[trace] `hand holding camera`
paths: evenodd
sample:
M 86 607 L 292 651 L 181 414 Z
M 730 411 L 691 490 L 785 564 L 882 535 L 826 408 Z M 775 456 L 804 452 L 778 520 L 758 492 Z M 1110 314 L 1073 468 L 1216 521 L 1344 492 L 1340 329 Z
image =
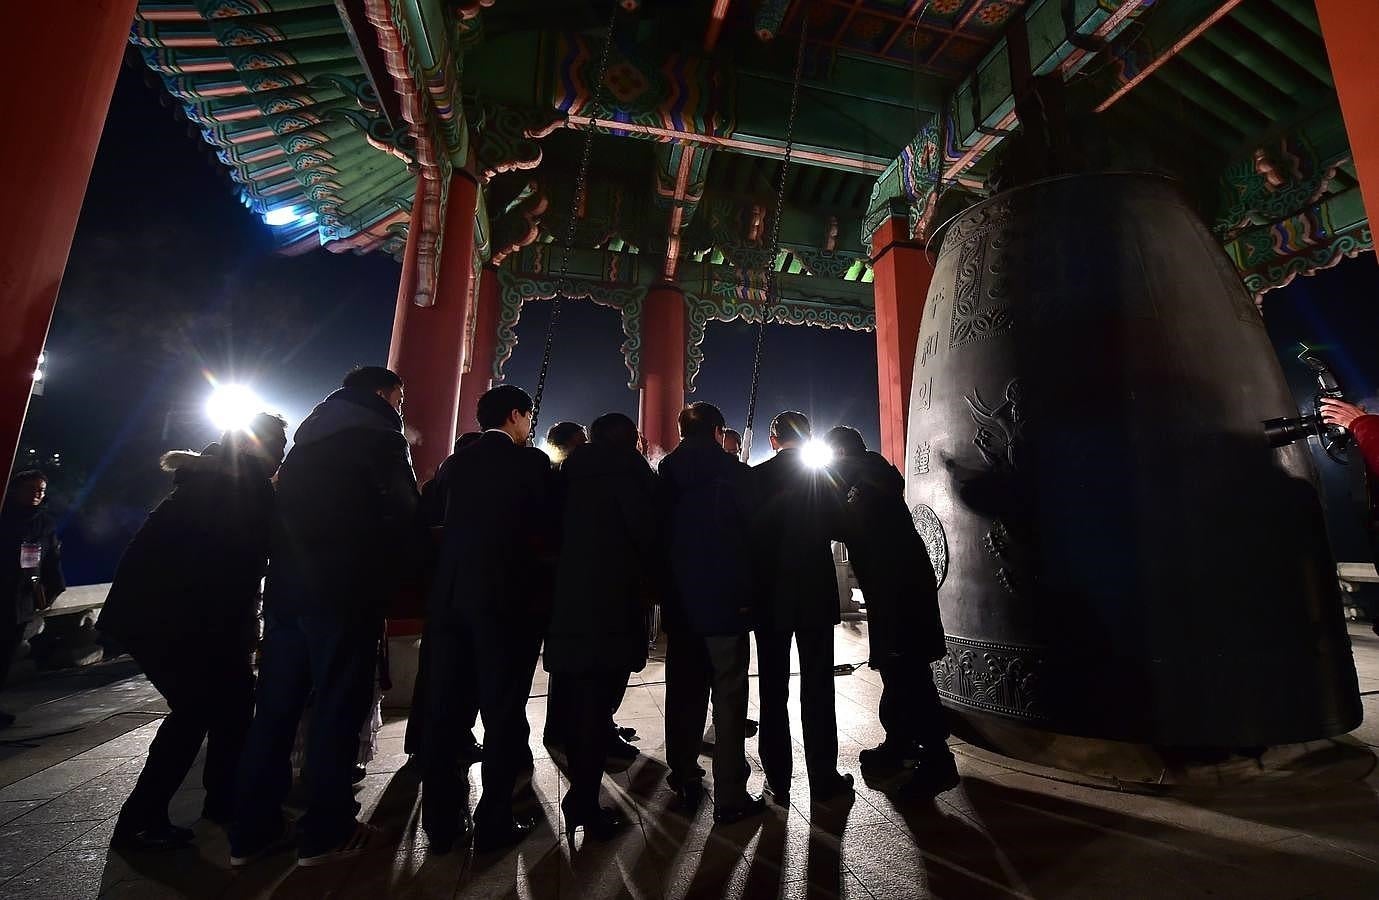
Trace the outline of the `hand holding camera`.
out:
M 1318 402 L 1320 416 L 1324 423 L 1342 428 L 1349 429 L 1354 420 L 1368 413 L 1362 407 L 1337 398 L 1323 397 Z

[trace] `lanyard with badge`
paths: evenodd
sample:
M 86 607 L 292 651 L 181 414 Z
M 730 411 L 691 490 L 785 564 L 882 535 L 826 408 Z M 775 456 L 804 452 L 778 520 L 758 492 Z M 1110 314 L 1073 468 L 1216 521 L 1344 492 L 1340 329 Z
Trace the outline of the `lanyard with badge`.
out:
M 19 564 L 21 569 L 36 569 L 40 567 L 42 560 L 43 548 L 40 543 L 25 542 L 20 545 Z

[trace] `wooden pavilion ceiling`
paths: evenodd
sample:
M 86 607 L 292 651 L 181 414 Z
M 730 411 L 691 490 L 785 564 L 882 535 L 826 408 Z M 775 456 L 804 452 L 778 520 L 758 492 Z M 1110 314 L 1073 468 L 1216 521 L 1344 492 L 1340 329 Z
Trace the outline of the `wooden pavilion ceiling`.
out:
M 999 38 L 1013 14 L 1026 5 L 1026 0 L 818 0 L 793 4 L 785 24 L 786 35 L 799 34 L 802 16 L 808 16 L 810 43 L 817 47 L 878 58 L 910 67 L 916 66 L 928 74 L 954 79 L 964 77 Z

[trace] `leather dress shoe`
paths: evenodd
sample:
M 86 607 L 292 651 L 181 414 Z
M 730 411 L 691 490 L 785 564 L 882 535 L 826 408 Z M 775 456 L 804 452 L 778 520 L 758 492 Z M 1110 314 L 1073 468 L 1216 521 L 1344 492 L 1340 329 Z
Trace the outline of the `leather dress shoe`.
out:
M 789 784 L 779 787 L 772 784 L 768 781 L 764 788 L 763 799 L 781 807 L 785 807 L 789 805 Z
M 766 800 L 762 797 L 753 797 L 748 795 L 744 803 L 738 806 L 722 809 L 714 809 L 714 820 L 716 824 L 725 825 L 734 824 L 752 816 L 758 815 L 764 812 L 766 808 Z
M 577 829 L 583 828 L 587 838 L 602 841 L 609 840 L 628 825 L 627 819 L 616 809 L 604 807 L 594 807 L 593 809 L 573 813 L 565 810 L 565 833 L 572 839 Z
M 485 853 L 503 849 L 520 844 L 536 826 L 536 819 L 528 817 L 515 817 L 504 826 L 475 828 L 473 840 L 475 851 Z
M 178 849 L 190 845 L 195 839 L 195 833 L 188 829 L 165 823 L 141 829 L 122 829 L 117 827 L 111 841 L 111 846 L 117 850 L 139 852 L 162 851 Z
M 826 803 L 846 794 L 850 795 L 854 788 L 854 777 L 849 773 L 835 773 L 833 777 L 816 784 L 811 783 L 811 801 L 818 803 Z

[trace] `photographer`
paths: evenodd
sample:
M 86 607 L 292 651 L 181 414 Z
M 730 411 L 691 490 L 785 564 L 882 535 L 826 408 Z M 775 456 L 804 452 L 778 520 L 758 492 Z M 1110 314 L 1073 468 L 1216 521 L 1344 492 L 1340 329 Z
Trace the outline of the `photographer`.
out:
M 1322 420 L 1327 424 L 1334 425 L 1347 429 L 1353 437 L 1364 460 L 1367 477 L 1372 480 L 1379 479 L 1379 415 L 1369 414 L 1361 407 L 1341 400 L 1323 397 L 1320 402 Z
M 1319 399 L 1320 413 L 1324 423 L 1344 428 L 1351 434 L 1364 462 L 1366 487 L 1369 499 L 1367 527 L 1371 547 L 1377 568 L 1379 568 L 1379 415 L 1367 413 L 1362 407 L 1337 399 L 1323 397 Z M 1379 634 L 1379 622 L 1375 622 L 1375 631 Z

